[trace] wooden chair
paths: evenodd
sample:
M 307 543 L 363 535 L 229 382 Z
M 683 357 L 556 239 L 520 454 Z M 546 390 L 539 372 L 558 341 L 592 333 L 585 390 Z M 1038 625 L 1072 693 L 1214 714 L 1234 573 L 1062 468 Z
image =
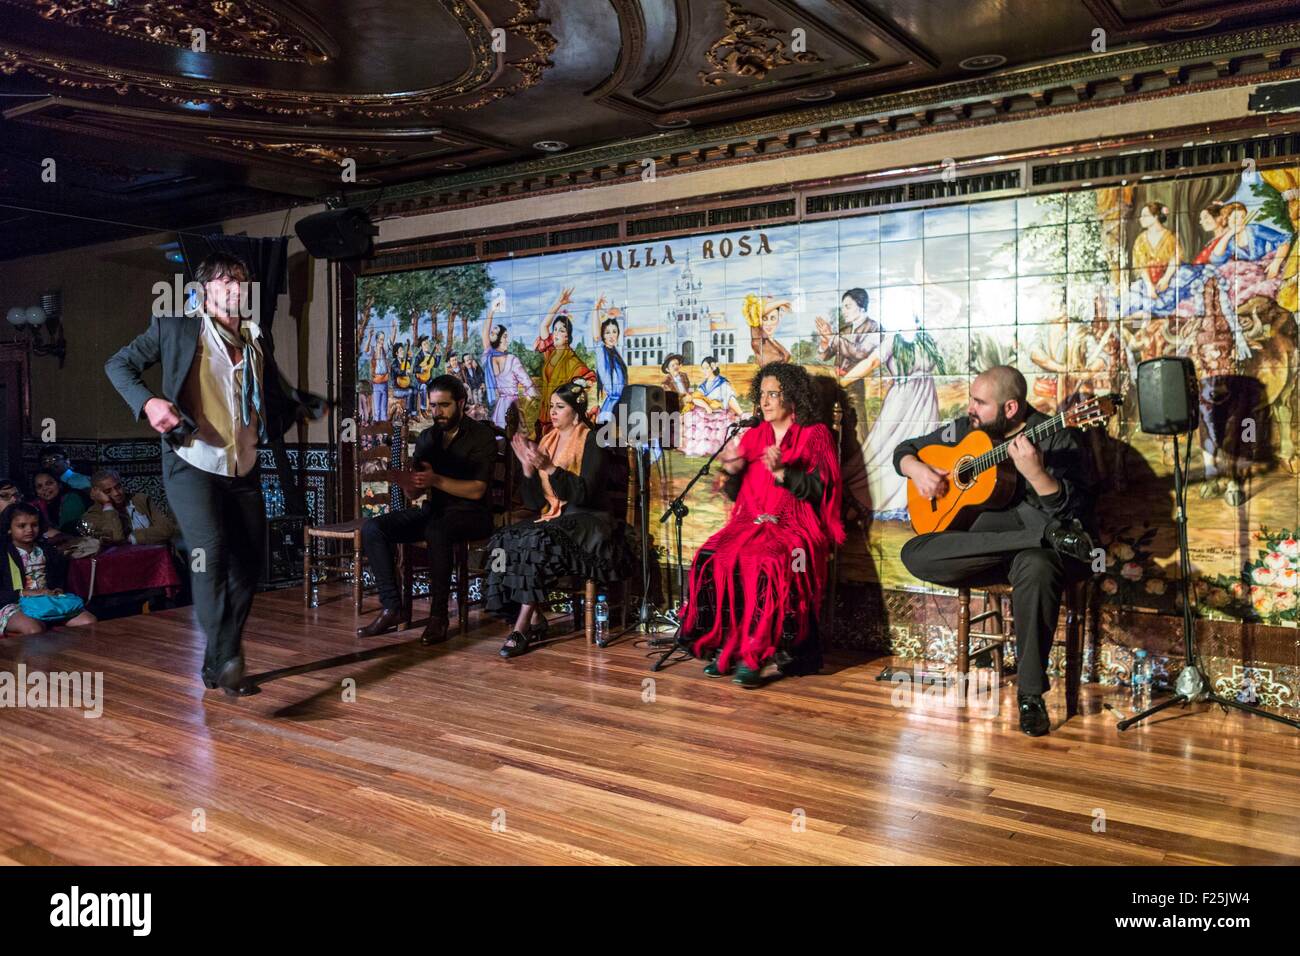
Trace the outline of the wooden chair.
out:
M 1008 584 L 994 584 L 977 588 L 963 587 L 958 589 L 959 612 L 957 634 L 957 675 L 960 682 L 959 693 L 964 695 L 972 658 L 985 653 L 990 653 L 995 671 L 1000 676 L 1002 672 L 1004 644 L 1014 642 L 1013 617 L 1009 609 L 1012 587 Z M 1063 599 L 1062 609 L 1065 615 L 1066 645 L 1066 664 L 1065 687 L 1067 720 L 1079 713 L 1079 699 L 1082 680 L 1082 660 L 1084 627 L 1095 592 L 1095 577 L 1067 581 Z M 972 589 L 983 593 L 983 604 L 980 613 L 971 615 Z M 992 621 L 994 630 L 988 631 L 977 629 L 987 621 Z
M 628 457 L 637 450 L 620 447 L 604 451 L 608 458 L 606 477 L 606 509 L 616 522 L 627 523 L 632 468 Z M 574 630 L 581 626 L 588 644 L 595 641 L 595 608 L 597 597 L 597 583 L 590 579 L 582 579 L 572 576 L 569 590 Z M 620 608 L 620 628 L 626 628 L 627 622 L 630 590 L 626 578 L 616 584 L 617 598 L 610 597 L 609 606 Z M 582 618 L 579 624 L 579 595 L 581 595 Z
M 606 510 L 617 521 L 626 523 L 631 479 L 630 454 L 636 454 L 635 450 L 620 448 L 604 450 L 608 458 L 606 477 Z M 573 631 L 581 628 L 588 643 L 595 642 L 595 607 L 598 595 L 596 581 L 571 575 L 562 579 L 557 589 L 568 592 Z M 616 585 L 617 597 L 609 601 L 609 606 L 620 608 L 620 628 L 626 628 L 628 615 L 629 597 L 628 580 L 624 579 Z M 554 602 L 547 605 L 547 611 L 555 612 Z
M 463 635 L 468 632 L 470 607 L 485 604 L 485 596 L 480 590 L 480 597 L 471 603 L 469 593 L 469 582 L 472 577 L 483 577 L 488 573 L 490 555 L 486 547 L 490 538 L 484 538 L 479 541 L 459 543 L 454 550 L 459 632 Z M 515 511 L 515 493 L 513 452 L 503 430 L 498 429 L 498 454 L 490 490 L 494 530 L 513 523 Z
M 341 575 L 347 570 L 352 574 L 352 594 L 355 611 L 360 614 L 363 593 L 361 536 L 362 516 L 361 486 L 364 482 L 386 480 L 391 469 L 404 467 L 407 453 L 408 426 L 405 418 L 359 426 L 357 430 L 359 480 L 353 519 L 337 523 L 306 527 L 304 531 L 304 553 L 303 598 L 305 607 L 310 604 L 313 572 L 322 573 L 327 581 L 331 573 Z M 322 553 L 317 557 L 315 548 L 319 542 Z M 345 546 L 335 552 L 330 551 L 331 546 Z

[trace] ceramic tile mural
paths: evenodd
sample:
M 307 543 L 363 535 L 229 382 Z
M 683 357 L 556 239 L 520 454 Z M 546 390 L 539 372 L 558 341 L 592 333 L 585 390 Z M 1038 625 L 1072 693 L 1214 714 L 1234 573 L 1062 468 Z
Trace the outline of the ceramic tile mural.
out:
M 891 589 L 916 586 L 897 558 L 911 531 L 905 517 L 905 486 L 890 462 L 895 444 L 964 411 L 971 377 L 994 364 L 1013 364 L 1028 376 L 1033 404 L 1048 414 L 1083 396 L 1110 392 L 1121 400 L 1118 415 L 1090 440 L 1107 488 L 1101 511 L 1109 566 L 1100 587 L 1108 603 L 1176 615 L 1171 441 L 1139 431 L 1134 372 L 1137 362 L 1161 355 L 1190 356 L 1200 376 L 1202 422 L 1193 444 L 1189 501 L 1198 610 L 1201 616 L 1295 627 L 1298 618 L 1300 429 L 1295 374 L 1300 168 L 1286 168 L 730 232 L 364 278 L 358 289 L 359 416 L 366 421 L 411 411 L 414 431 L 423 426 L 424 381 L 450 367 L 471 384 L 472 414 L 502 423 L 511 403 L 534 425 L 542 398 L 560 381 L 587 381 L 596 413 L 605 420 L 625 383 L 661 384 L 681 394 L 687 446 L 657 458 L 652 487 L 657 512 L 692 477 L 727 424 L 751 410 L 747 392 L 760 358 L 788 358 L 839 384 L 846 403 L 846 498 L 857 524 L 841 562 L 843 578 Z M 688 554 L 724 521 L 724 501 L 697 484 L 684 537 Z

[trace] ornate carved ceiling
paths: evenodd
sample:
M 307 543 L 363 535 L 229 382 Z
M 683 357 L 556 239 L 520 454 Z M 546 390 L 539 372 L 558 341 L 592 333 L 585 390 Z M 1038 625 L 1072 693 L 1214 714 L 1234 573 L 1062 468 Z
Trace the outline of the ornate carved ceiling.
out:
M 197 2 L 189 0 L 0 0 L 2 4 L 36 13 L 48 21 L 70 27 L 104 32 L 110 35 L 159 43 L 180 48 L 192 48 L 196 43 L 196 31 L 202 31 L 202 44 L 210 52 L 296 62 L 321 63 L 337 53 L 337 46 L 322 28 L 286 3 L 272 7 L 250 0 L 239 2 Z
M 702 153 L 739 131 L 789 128 L 812 112 L 836 117 L 920 101 L 928 90 L 952 91 L 951 110 L 929 110 L 925 122 L 969 120 L 972 99 L 1033 74 L 1059 87 L 1093 82 L 1099 63 L 1119 50 L 1147 51 L 1154 45 L 1199 43 L 1212 57 L 1231 58 L 1221 38 L 1283 25 L 1300 15 L 1297 0 L 617 0 L 0 0 L 0 203 L 20 198 L 47 209 L 101 195 L 117 219 L 186 225 L 214 219 L 213 210 L 273 208 L 331 193 L 417 190 L 508 170 L 558 169 L 573 155 L 617 155 L 630 143 L 671 144 Z M 59 159 L 66 196 L 36 189 L 43 158 Z M 86 235 L 32 220 L 29 224 L 53 246 L 83 240 Z M 96 171 L 108 162 L 135 187 L 128 200 Z M 553 157 L 535 147 L 541 140 L 563 144 Z M 14 254 L 0 236 L 0 256 Z M 748 154 L 732 143 L 729 157 Z

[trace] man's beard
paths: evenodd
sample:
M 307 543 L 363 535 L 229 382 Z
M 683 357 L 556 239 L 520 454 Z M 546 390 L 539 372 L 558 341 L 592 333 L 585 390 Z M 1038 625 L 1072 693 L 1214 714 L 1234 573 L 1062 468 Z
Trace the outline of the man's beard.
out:
M 454 431 L 459 427 L 463 415 L 459 410 L 454 409 L 445 420 L 435 416 L 434 425 L 446 431 Z
M 985 422 L 981 421 L 979 426 L 985 430 L 994 437 L 999 438 L 1004 438 L 1008 430 L 1012 427 L 1013 423 L 1006 417 L 1004 409 L 999 408 L 993 421 L 989 422 Z

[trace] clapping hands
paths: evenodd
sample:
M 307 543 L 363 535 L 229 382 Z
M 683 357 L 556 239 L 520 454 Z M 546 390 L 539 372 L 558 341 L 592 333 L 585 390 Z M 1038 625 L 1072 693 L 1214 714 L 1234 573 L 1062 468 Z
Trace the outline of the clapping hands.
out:
M 520 432 L 516 432 L 510 442 L 518 459 L 525 468 L 526 473 L 530 473 L 534 470 L 549 471 L 554 465 L 548 455 L 544 452 L 533 442 L 528 439 Z
M 781 461 L 781 449 L 774 444 L 767 447 L 763 454 L 762 460 L 764 465 L 778 482 L 784 480 L 784 468 Z

